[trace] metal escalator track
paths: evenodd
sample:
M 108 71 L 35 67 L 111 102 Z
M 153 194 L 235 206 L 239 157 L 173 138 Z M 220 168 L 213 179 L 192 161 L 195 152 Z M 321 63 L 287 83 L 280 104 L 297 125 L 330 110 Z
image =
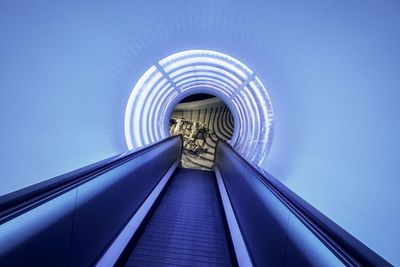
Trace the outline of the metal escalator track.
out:
M 151 216 L 136 244 L 125 266 L 197 266 L 201 265 L 214 266 L 231 266 L 231 261 L 220 202 L 213 172 L 177 168 L 171 183 L 154 212 Z
M 244 158 L 227 143 L 219 142 L 215 154 L 214 172 L 189 169 L 177 169 L 182 153 L 182 137 L 175 136 L 136 151 L 131 151 L 102 161 L 0 197 L 0 266 L 96 266 L 100 267 L 119 266 L 272 266 L 394 266 L 305 201 L 268 173 Z

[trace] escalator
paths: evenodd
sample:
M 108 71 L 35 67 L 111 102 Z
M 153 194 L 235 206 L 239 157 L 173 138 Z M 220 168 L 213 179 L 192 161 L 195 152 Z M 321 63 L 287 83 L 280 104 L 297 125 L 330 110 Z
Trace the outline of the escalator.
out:
M 223 266 L 231 266 L 231 262 L 221 206 L 219 200 L 215 178 L 213 172 L 178 168 L 172 178 L 171 183 L 151 217 L 127 261 L 126 266 L 177 266 L 181 265 L 192 266 L 206 265 Z
M 0 266 L 208 266 L 393 266 L 387 261 L 321 213 L 264 170 L 246 160 L 228 144 L 221 141 L 217 144 L 213 171 L 206 171 L 180 168 L 182 152 L 182 137 L 176 136 L 167 138 L 158 143 L 113 157 L 0 197 Z

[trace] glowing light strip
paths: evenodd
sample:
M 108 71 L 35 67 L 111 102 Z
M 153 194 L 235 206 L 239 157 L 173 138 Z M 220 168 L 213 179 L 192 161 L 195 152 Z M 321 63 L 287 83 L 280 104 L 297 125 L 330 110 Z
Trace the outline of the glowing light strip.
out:
M 223 92 L 228 95 L 231 95 L 230 91 L 225 87 L 214 82 L 205 80 L 199 80 L 201 81 L 187 82 L 189 83 L 182 84 L 182 92 L 186 91 L 187 87 L 191 87 L 195 86 L 200 87 L 207 87 L 215 89 L 221 91 L 219 92 Z
M 185 80 L 180 81 L 176 83 L 179 86 L 183 89 L 185 87 L 184 85 L 188 83 L 198 83 L 207 82 L 218 85 L 219 87 L 224 88 L 224 89 L 232 94 L 235 92 L 235 89 L 230 86 L 222 81 L 219 80 L 211 77 L 210 78 L 208 77 L 199 76 L 196 78 L 189 78 Z
M 233 82 L 233 81 L 227 78 L 219 73 L 215 73 L 210 71 L 205 71 L 201 70 L 203 71 L 187 72 L 183 73 L 172 80 L 176 83 L 177 83 L 182 80 L 189 78 L 196 77 L 205 77 L 203 76 L 215 78 L 222 81 L 227 84 L 231 87 L 234 88 L 238 88 L 239 86 L 240 85 Z
M 134 141 L 134 139 L 131 132 L 133 130 L 131 126 L 132 120 L 132 114 L 135 102 L 136 102 L 137 96 L 138 98 L 143 87 L 145 87 L 145 83 L 150 77 L 150 76 L 155 74 L 157 70 L 155 66 L 151 66 L 150 69 L 146 71 L 136 84 L 131 93 L 126 107 L 125 114 L 124 129 L 127 145 L 130 150 L 134 148 L 133 139 Z M 141 134 L 137 131 L 135 131 L 134 134 L 135 137 Z M 137 146 L 141 146 L 144 144 L 136 144 L 136 148 Z
M 248 73 L 251 74 L 252 72 L 249 68 L 239 61 L 232 57 L 222 53 L 216 51 L 208 50 L 187 50 L 189 51 L 185 51 L 173 54 L 160 61 L 160 64 L 163 66 L 168 64 L 171 62 L 175 61 L 179 61 L 188 57 L 203 56 L 207 58 L 214 58 L 221 59 L 228 63 L 229 64 L 229 68 L 230 70 L 231 66 L 235 66 L 235 68 L 239 68 Z
M 234 73 L 237 73 L 243 79 L 247 79 L 248 75 L 243 71 L 235 66 L 228 63 L 222 60 L 214 58 L 202 57 L 196 57 L 194 58 L 187 58 L 180 61 L 179 62 L 164 66 L 166 72 L 170 72 L 171 70 L 179 68 L 185 66 L 192 65 L 196 63 L 198 64 L 200 62 L 204 64 L 204 63 L 215 66 L 220 66 L 226 69 L 232 69 Z
M 235 75 L 231 72 L 223 68 L 219 68 L 215 66 L 211 65 L 203 65 L 199 64 L 197 65 L 190 66 L 186 67 L 183 67 L 179 69 L 173 70 L 173 71 L 169 73 L 169 75 L 173 80 L 177 77 L 183 73 L 190 72 L 194 74 L 195 75 L 196 73 L 201 71 L 210 73 L 212 72 L 218 74 L 219 74 L 232 81 L 238 86 L 243 82 Z
M 160 92 L 161 88 L 163 88 L 168 82 L 168 81 L 164 76 L 155 86 L 155 87 L 150 90 L 149 94 L 149 98 L 152 99 L 157 99 L 156 94 Z M 147 101 L 145 101 L 143 109 L 142 116 L 146 116 L 150 119 L 154 113 L 157 106 L 158 105 L 153 105 L 153 102 Z M 147 124 L 146 121 L 142 119 L 142 123 L 142 127 L 147 127 L 147 130 L 149 134 L 150 142 L 154 142 L 157 140 L 156 135 L 151 126 L 148 122 Z M 144 122 L 145 124 L 144 126 L 143 124 Z
M 163 59 L 148 69 L 138 81 L 132 90 L 125 111 L 124 129 L 127 146 L 130 150 L 161 140 L 169 135 L 168 126 L 170 112 L 183 96 L 193 93 L 206 91 L 222 97 L 227 101 L 235 119 L 235 124 L 233 136 L 231 143 L 239 153 L 258 164 L 264 160 L 272 141 L 273 127 L 273 116 L 272 105 L 267 91 L 261 82 L 246 65 L 231 57 L 219 52 L 207 50 L 191 50 L 174 54 Z

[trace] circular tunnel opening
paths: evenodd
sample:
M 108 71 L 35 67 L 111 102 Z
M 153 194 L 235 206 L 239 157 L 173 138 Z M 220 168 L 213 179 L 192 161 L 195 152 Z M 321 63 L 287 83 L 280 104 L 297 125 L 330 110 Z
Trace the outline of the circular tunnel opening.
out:
M 202 93 L 198 93 L 187 96 L 180 101 L 174 108 L 169 119 L 169 129 L 170 135 L 182 135 L 183 139 L 182 166 L 187 168 L 204 169 L 208 170 L 212 168 L 215 155 L 215 148 L 218 141 L 222 140 L 228 142 L 231 140 L 235 130 L 234 118 L 231 111 L 226 103 L 221 99 L 214 95 Z
M 172 54 L 160 60 L 150 67 L 139 79 L 134 86 L 129 97 L 125 111 L 124 128 L 126 142 L 129 149 L 139 148 L 161 140 L 170 135 L 170 118 L 177 106 L 194 102 L 192 97 L 197 98 L 196 94 L 209 94 L 217 97 L 228 106 L 232 116 L 228 121 L 233 121 L 233 135 L 225 138 L 238 154 L 260 166 L 265 160 L 271 145 L 274 129 L 272 104 L 265 86 L 253 71 L 240 61 L 224 53 L 208 50 L 187 50 Z M 199 101 L 205 101 L 210 98 L 207 97 Z

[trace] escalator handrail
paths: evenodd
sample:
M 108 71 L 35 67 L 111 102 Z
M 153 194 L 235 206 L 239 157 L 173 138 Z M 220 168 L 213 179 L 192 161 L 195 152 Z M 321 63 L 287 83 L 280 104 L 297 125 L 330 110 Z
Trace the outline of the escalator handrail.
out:
M 245 166 L 269 189 L 275 194 L 282 203 L 286 206 L 308 226 L 316 234 L 323 237 L 321 240 L 331 249 L 333 249 L 335 254 L 341 256 L 343 261 L 355 266 L 393 266 L 381 256 L 372 250 L 345 230 L 293 192 L 270 174 L 250 161 L 244 158 L 228 143 L 221 139 L 217 144 L 216 152 L 223 143 L 237 158 Z
M 177 138 L 183 139 L 181 135 L 168 137 L 156 143 L 145 146 L 133 151 L 131 150 L 94 163 L 67 173 L 27 187 L 2 196 L 0 196 L 0 224 L 5 222 L 24 212 L 37 206 L 78 186 L 91 180 L 99 175 L 108 171 L 147 152 L 152 150 L 167 142 Z

